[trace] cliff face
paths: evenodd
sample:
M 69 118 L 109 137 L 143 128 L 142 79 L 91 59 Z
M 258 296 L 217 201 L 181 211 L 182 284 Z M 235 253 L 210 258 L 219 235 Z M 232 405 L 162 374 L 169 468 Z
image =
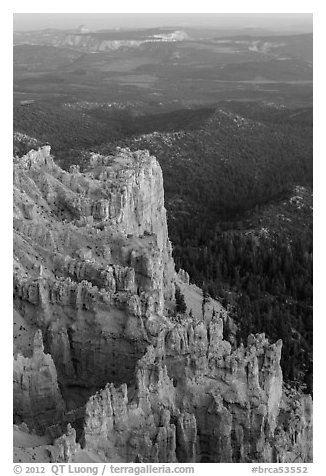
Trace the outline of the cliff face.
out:
M 231 350 L 231 344 L 223 339 L 223 320 L 227 313 L 218 303 L 211 301 L 202 307 L 199 289 L 189 284 L 189 276 L 184 272 L 175 273 L 167 229 L 162 174 L 156 159 L 143 150 L 133 153 L 126 149 L 117 149 L 116 155 L 105 157 L 94 154 L 84 174 L 74 165 L 68 173 L 58 167 L 51 156 L 50 147 L 46 146 L 14 161 L 14 329 L 15 349 L 14 372 L 14 418 L 16 423 L 25 422 L 40 433 L 46 430 L 55 438 L 50 457 L 54 461 L 69 461 L 80 449 L 79 445 L 104 461 L 189 462 L 295 461 L 300 455 L 302 462 L 311 460 L 311 400 L 282 392 L 281 341 L 270 345 L 263 335 L 249 336 L 247 346 Z M 193 310 L 192 315 L 176 316 L 174 295 L 176 284 Z M 69 421 L 76 429 L 69 427 L 66 435 L 61 434 Z
M 136 48 L 147 43 L 168 42 L 183 41 L 188 38 L 188 35 L 182 30 L 173 31 L 164 33 L 159 33 L 155 35 L 148 35 L 144 34 L 143 37 L 135 36 L 135 38 L 125 39 L 105 39 L 105 34 L 103 37 L 89 33 L 71 33 L 66 35 L 62 38 L 54 39 L 53 44 L 56 46 L 75 48 L 83 50 L 100 52 L 105 51 L 116 50 L 120 48 Z
M 45 431 L 48 426 L 62 419 L 65 407 L 58 385 L 56 369 L 51 355 L 45 354 L 43 346 L 42 334 L 39 330 L 34 336 L 33 354 L 31 358 L 26 358 L 19 354 L 14 361 L 13 369 L 14 375 L 14 387 L 13 391 L 14 395 L 14 400 L 13 404 L 16 421 L 19 420 L 36 429 Z
M 174 267 L 167 231 L 162 174 L 156 159 L 145 152 L 132 153 L 127 150 L 118 150 L 115 157 L 92 156 L 88 172 L 81 174 L 76 166 L 69 174 L 56 166 L 50 154 L 50 146 L 32 152 L 15 162 L 14 191 L 14 254 L 15 258 L 14 271 L 15 307 L 27 326 L 31 321 L 43 331 L 46 349 L 53 357 L 57 369 L 59 381 L 66 393 L 68 388 L 76 385 L 86 388 L 99 387 L 108 381 L 129 382 L 134 378 L 135 365 L 149 343 L 155 338 L 164 320 L 163 314 L 165 303 L 174 299 Z M 17 336 L 16 348 L 24 348 L 22 337 Z
M 124 460 L 133 461 L 140 455 L 143 461 L 153 461 L 153 448 L 158 447 L 155 461 L 166 462 L 166 442 L 161 436 L 171 434 L 169 453 L 173 461 L 196 462 L 235 462 L 266 461 L 265 449 L 267 444 L 273 445 L 282 393 L 282 374 L 280 366 L 281 341 L 271 346 L 263 335 L 250 336 L 247 347 L 231 352 L 230 344 L 222 339 L 223 324 L 221 319 L 217 318 L 208 324 L 189 322 L 174 326 L 159 335 L 157 347 L 149 349 L 137 366 L 136 390 L 128 392 L 126 385 L 117 390 L 112 385 L 90 399 L 86 406 L 85 435 L 86 448 L 100 447 L 110 461 Z M 123 441 L 119 437 L 121 429 L 123 423 Z

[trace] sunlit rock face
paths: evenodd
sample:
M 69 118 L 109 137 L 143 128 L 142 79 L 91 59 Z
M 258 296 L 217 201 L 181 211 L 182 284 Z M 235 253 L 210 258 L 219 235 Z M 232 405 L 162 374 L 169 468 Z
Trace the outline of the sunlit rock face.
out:
M 119 148 L 113 156 L 91 155 L 89 166 L 81 173 L 78 166 L 71 167 L 68 173 L 54 163 L 49 145 L 14 160 L 14 420 L 52 438 L 47 457 L 53 462 L 72 461 L 82 452 L 93 455 L 96 461 L 131 462 L 268 462 L 312 461 L 312 402 L 310 397 L 284 390 L 280 363 L 282 342 L 269 343 L 264 335 L 250 335 L 246 346 L 232 347 L 223 337 L 223 325 L 228 313 L 213 299 L 203 305 L 201 290 L 190 283 L 189 275 L 181 270 L 176 275 L 167 229 L 162 173 L 158 162 L 145 151 L 132 152 Z M 190 308 L 183 314 L 177 314 L 174 293 L 177 284 Z
M 50 425 L 62 419 L 65 407 L 58 385 L 56 368 L 51 355 L 44 353 L 42 334 L 39 330 L 35 335 L 33 345 L 33 352 L 30 358 L 19 355 L 14 359 L 13 371 L 14 369 L 14 402 L 13 402 L 15 421 L 17 423 L 26 422 L 30 428 L 43 431 Z
M 128 150 L 118 149 L 115 156 L 105 157 L 93 154 L 88 170 L 82 174 L 77 167 L 72 167 L 70 172 L 65 172 L 54 163 L 48 145 L 14 161 L 14 274 L 15 308 L 24 321 L 24 329 L 31 323 L 42 330 L 46 349 L 53 357 L 63 393 L 68 395 L 70 386 L 95 389 L 111 381 L 120 383 L 133 381 L 136 362 L 145 352 L 149 342 L 154 342 L 164 320 L 165 304 L 174 301 L 174 265 L 167 230 L 162 173 L 156 159 L 145 152 L 132 153 Z M 16 335 L 16 348 L 24 348 L 24 337 Z
M 86 407 L 85 445 L 91 449 L 97 444 L 110 460 L 128 459 L 133 462 L 139 454 L 143 461 L 151 461 L 154 455 L 147 449 L 158 446 L 158 454 L 166 455 L 165 442 L 157 439 L 162 433 L 171 432 L 174 449 L 170 447 L 169 454 L 174 456 L 170 461 L 196 462 L 234 462 L 263 461 L 265 457 L 265 446 L 273 443 L 282 392 L 282 374 L 280 366 L 281 341 L 271 346 L 263 335 L 250 336 L 247 348 L 241 347 L 232 353 L 230 344 L 222 339 L 223 325 L 222 319 L 216 318 L 208 324 L 188 322 L 172 326 L 161 333 L 155 348 L 150 348 L 138 364 L 135 390 L 129 393 L 126 387 L 115 389 L 112 385 L 90 399 Z M 119 409 L 115 409 L 113 404 L 115 391 L 120 394 Z M 122 419 L 124 423 L 124 440 L 119 439 Z M 142 447 L 146 435 L 146 449 Z M 160 462 L 168 461 L 158 458 Z
M 79 50 L 94 51 L 100 52 L 104 51 L 117 50 L 120 48 L 137 48 L 147 43 L 151 44 L 155 43 L 168 42 L 183 41 L 189 38 L 186 32 L 182 30 L 174 30 L 176 31 L 164 32 L 159 32 L 156 34 L 146 34 L 145 31 L 141 39 L 137 34 L 134 38 L 118 39 L 105 39 L 105 34 L 103 37 L 96 35 L 92 35 L 92 33 L 88 31 L 79 31 L 75 33 L 66 34 L 62 37 L 54 38 L 51 43 L 56 46 L 75 48 Z

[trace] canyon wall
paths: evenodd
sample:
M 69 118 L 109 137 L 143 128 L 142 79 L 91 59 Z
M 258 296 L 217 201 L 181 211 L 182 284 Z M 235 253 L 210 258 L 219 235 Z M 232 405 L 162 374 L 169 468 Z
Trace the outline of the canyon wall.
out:
M 111 384 L 90 399 L 86 406 L 86 415 L 84 432 L 86 449 L 100 448 L 111 461 L 125 460 L 135 461 L 140 455 L 143 461 L 166 461 L 166 440 L 161 435 L 170 435 L 168 451 L 173 455 L 171 461 L 196 462 L 233 462 L 266 461 L 265 449 L 267 444 L 273 445 L 282 393 L 282 374 L 280 366 L 281 342 L 270 345 L 263 335 L 249 336 L 248 346 L 232 351 L 229 343 L 222 339 L 223 325 L 222 319 L 216 317 L 207 326 L 202 322 L 194 323 L 190 321 L 172 326 L 161 333 L 156 346 L 150 348 L 137 364 L 135 390 L 128 395 L 128 386 L 116 388 Z
M 83 32 L 71 33 L 53 40 L 52 43 L 55 46 L 75 48 L 79 50 L 102 52 L 116 50 L 120 48 L 136 48 L 149 43 L 173 42 L 186 40 L 188 37 L 187 33 L 181 30 L 174 30 L 176 31 L 165 32 L 147 35 L 145 31 L 143 36 L 135 35 L 135 37 L 125 38 L 114 38 L 114 35 L 104 35 L 93 34 L 90 32 Z
M 53 357 L 62 388 L 76 386 L 93 389 L 110 381 L 130 382 L 134 377 L 135 364 L 144 353 L 147 346 L 156 336 L 164 322 L 164 305 L 174 299 L 174 266 L 167 232 L 162 173 L 157 161 L 146 152 L 131 153 L 127 150 L 118 150 L 115 157 L 92 156 L 88 172 L 81 174 L 76 166 L 69 174 L 56 166 L 51 156 L 49 145 L 32 152 L 15 161 L 14 191 L 14 299 L 15 309 L 27 324 L 32 323 L 42 330 L 46 349 Z M 23 338 L 17 336 L 16 345 L 18 349 L 24 347 Z
M 168 238 L 162 172 L 157 160 L 146 151 L 132 152 L 128 149 L 118 149 L 113 156 L 91 155 L 88 167 L 81 173 L 78 166 L 72 166 L 68 173 L 55 164 L 48 145 L 14 160 L 14 420 L 17 425 L 26 422 L 30 430 L 51 436 L 53 443 L 49 451 L 51 461 L 72 461 L 76 452 L 87 451 L 103 461 L 186 462 L 269 462 L 310 461 L 312 457 L 312 398 L 284 389 L 280 364 L 282 342 L 270 344 L 264 335 L 250 335 L 246 346 L 235 347 L 223 338 L 223 322 L 228 313 L 212 299 L 202 307 L 200 290 L 189 283 L 189 276 L 184 271 L 175 272 L 171 244 Z M 174 294 L 176 285 L 192 305 L 192 313 L 177 314 Z
M 44 353 L 42 334 L 39 330 L 35 335 L 33 345 L 33 353 L 31 358 L 25 357 L 19 354 L 14 360 L 13 369 L 14 374 L 13 378 L 14 388 L 13 390 L 15 415 L 16 421 L 24 422 L 31 427 L 43 431 L 50 425 L 61 420 L 63 416 L 65 405 L 58 386 L 56 369 L 51 355 Z

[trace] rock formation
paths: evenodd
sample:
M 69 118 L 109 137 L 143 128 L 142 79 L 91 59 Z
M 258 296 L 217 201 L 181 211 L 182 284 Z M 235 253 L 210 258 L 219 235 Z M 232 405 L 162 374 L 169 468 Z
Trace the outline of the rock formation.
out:
M 141 37 L 137 34 L 129 38 L 123 39 L 123 37 L 117 38 L 111 34 L 112 38 L 108 34 L 108 39 L 89 32 L 81 32 L 79 31 L 67 34 L 52 41 L 52 43 L 56 46 L 75 48 L 79 50 L 94 51 L 100 52 L 107 51 L 116 50 L 120 48 L 136 48 L 149 43 L 171 42 L 182 41 L 188 39 L 187 33 L 181 30 L 161 32 L 158 30 L 157 34 L 146 34 L 146 29 Z
M 100 461 L 187 462 L 234 462 L 311 460 L 311 399 L 284 391 L 280 363 L 282 343 L 270 344 L 264 335 L 250 335 L 246 346 L 236 348 L 223 338 L 223 326 L 228 313 L 212 299 L 202 308 L 199 289 L 189 284 L 189 275 L 181 270 L 176 275 L 167 229 L 162 173 L 156 159 L 144 151 L 132 152 L 128 149 L 117 149 L 115 156 L 92 155 L 88 167 L 82 174 L 76 165 L 68 172 L 55 165 L 49 145 L 14 160 L 14 349 L 14 422 L 24 422 L 41 435 L 45 433 L 53 439 L 48 451 L 52 462 L 73 461 L 80 450 L 95 455 Z M 184 294 L 188 312 L 176 314 L 175 286 Z
M 271 346 L 263 335 L 249 336 L 247 348 L 241 347 L 232 353 L 230 344 L 222 339 L 222 320 L 217 318 L 207 326 L 200 322 L 195 325 L 191 322 L 175 325 L 159 335 L 156 347 L 151 347 L 138 363 L 135 391 L 128 392 L 126 385 L 117 389 L 111 384 L 90 399 L 86 405 L 85 442 L 86 448 L 94 449 L 94 445 L 103 451 L 111 461 L 125 460 L 134 461 L 137 455 L 141 453 L 143 461 L 153 461 L 152 447 L 158 446 L 158 454 L 166 455 L 165 439 L 159 444 L 157 437 L 170 433 L 174 447 L 169 447 L 169 454 L 173 455 L 171 461 L 193 462 L 198 461 L 221 462 L 237 462 L 264 461 L 266 444 L 273 445 L 275 429 L 278 423 L 279 408 L 282 394 L 282 374 L 280 366 L 281 341 Z M 163 462 L 168 460 L 158 457 L 157 461 Z M 121 431 L 125 437 L 121 441 Z M 146 442 L 146 449 L 141 446 Z
M 38 151 L 33 151 L 15 162 L 15 205 L 14 214 L 15 248 L 14 284 L 16 309 L 28 321 L 33 320 L 43 332 L 47 351 L 53 356 L 61 385 L 98 386 L 110 381 L 128 382 L 134 378 L 135 364 L 164 321 L 164 300 L 172 300 L 174 295 L 174 267 L 168 238 L 164 205 L 162 174 L 156 160 L 147 153 L 132 153 L 120 150 L 115 157 L 92 156 L 89 172 L 82 174 L 76 170 L 72 173 L 65 172 L 55 165 L 50 154 L 50 147 L 46 146 Z M 122 358 L 124 362 L 123 368 L 116 371 Z M 31 212 L 26 215 L 26 209 L 34 211 L 31 220 Z
M 62 419 L 65 405 L 58 386 L 56 369 L 51 355 L 44 353 L 42 334 L 40 330 L 35 334 L 33 350 L 33 356 L 29 358 L 18 355 L 14 362 L 13 368 L 14 374 L 14 414 L 17 422 L 24 422 L 31 428 L 45 431 L 48 426 Z
M 68 424 L 66 433 L 61 436 L 55 440 L 53 446 L 49 446 L 48 449 L 50 453 L 50 460 L 55 463 L 60 462 L 71 462 L 76 452 L 80 450 L 80 445 L 76 441 L 76 432 L 74 428 L 72 428 L 70 424 Z

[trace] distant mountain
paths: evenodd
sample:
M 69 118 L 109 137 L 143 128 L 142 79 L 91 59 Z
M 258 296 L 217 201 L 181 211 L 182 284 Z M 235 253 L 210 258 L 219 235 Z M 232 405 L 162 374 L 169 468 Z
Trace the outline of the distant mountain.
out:
M 239 50 L 248 50 L 262 53 L 283 59 L 296 58 L 307 61 L 312 62 L 313 58 L 313 34 L 287 35 L 281 35 L 273 36 L 261 34 L 257 36 L 249 35 L 245 35 L 230 37 L 215 37 L 216 44 L 220 44 L 226 47 Z
M 188 34 L 182 30 L 154 28 L 149 29 L 121 30 L 103 30 L 92 32 L 82 26 L 75 30 L 45 30 L 34 32 L 14 32 L 14 44 L 37 44 L 76 48 L 88 51 L 100 51 L 115 50 L 124 47 L 137 47 L 144 43 L 153 42 L 166 42 L 183 41 L 189 38 Z

